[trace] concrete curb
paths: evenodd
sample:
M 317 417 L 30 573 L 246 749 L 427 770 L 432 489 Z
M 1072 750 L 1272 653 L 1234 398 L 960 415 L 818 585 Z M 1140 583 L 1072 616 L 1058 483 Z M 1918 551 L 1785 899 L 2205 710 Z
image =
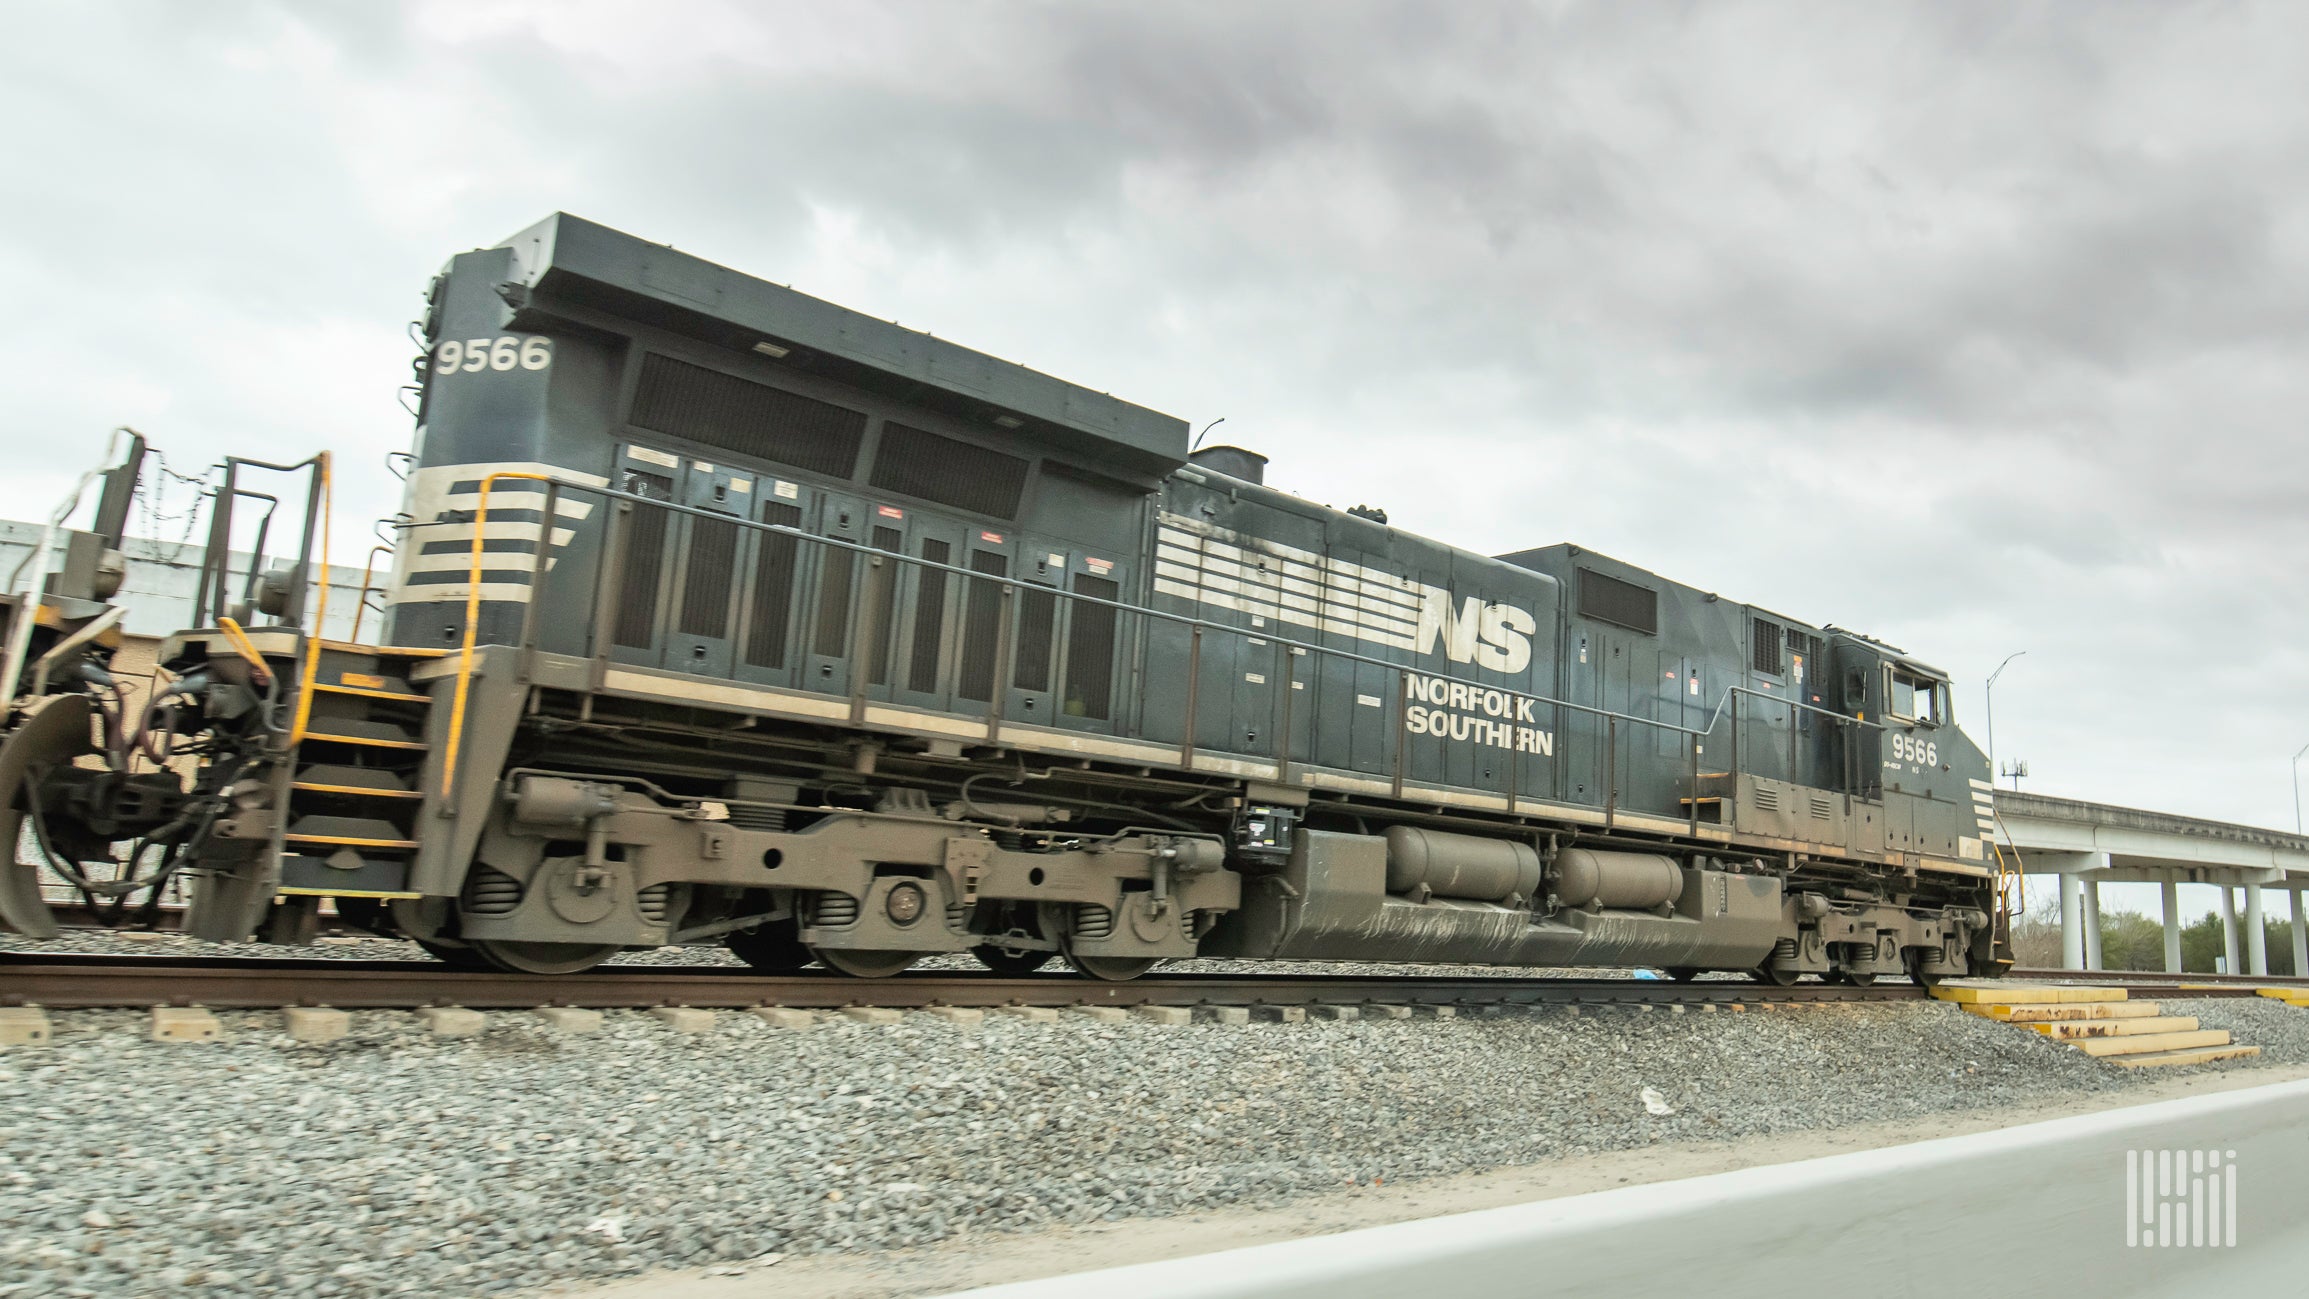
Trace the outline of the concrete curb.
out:
M 2309 1223 L 2296 1208 L 2309 1194 L 2309 1080 L 2099 1112 L 1989 1132 L 966 1292 L 969 1299 L 1168 1299 L 1371 1299 L 1409 1294 L 1468 1296 L 1729 1296 L 1784 1299 L 1794 1279 L 1827 1269 L 1884 1278 L 1888 1294 L 1938 1293 L 1950 1277 L 1970 1277 L 1993 1293 L 2115 1296 L 2294 1291 L 2309 1244 Z M 2156 1195 L 2127 1187 L 2129 1152 L 2235 1152 L 2235 1222 L 2235 1247 L 2145 1247 L 2128 1244 L 2128 1211 Z

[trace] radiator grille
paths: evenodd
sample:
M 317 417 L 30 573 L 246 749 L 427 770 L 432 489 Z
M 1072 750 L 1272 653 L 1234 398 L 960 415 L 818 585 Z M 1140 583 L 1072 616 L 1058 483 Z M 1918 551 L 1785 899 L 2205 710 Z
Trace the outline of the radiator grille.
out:
M 799 538 L 765 533 L 760 542 L 744 661 L 752 666 L 775 669 L 785 667 L 798 554 Z M 802 516 L 799 507 L 775 504 L 764 507 L 762 521 L 774 526 L 799 527 Z
M 1778 675 L 1783 671 L 1782 648 L 1782 628 L 1774 622 L 1759 618 L 1751 620 L 1752 669 L 1759 673 Z
M 1067 685 L 1063 709 L 1067 715 L 1101 719 L 1109 719 L 1118 613 L 1113 608 L 1076 602 L 1072 610 L 1067 653 Z M 1116 581 L 1080 573 L 1074 578 L 1073 589 L 1077 594 L 1108 600 L 1118 600 L 1121 589 Z
M 1583 617 L 1609 623 L 1650 635 L 1657 635 L 1657 592 L 1586 568 L 1580 570 L 1580 612 Z
M 909 687 L 916 692 L 931 693 L 936 691 L 944 625 L 946 583 L 948 575 L 942 571 L 925 568 L 919 573 L 913 641 L 909 674 Z M 922 558 L 932 563 L 943 564 L 950 562 L 950 546 L 942 540 L 925 540 L 922 545 Z
M 1001 607 L 1000 582 L 973 578 L 966 595 L 957 694 L 970 700 L 991 700 L 998 643 L 998 626 Z M 974 572 L 999 577 L 1007 576 L 1007 556 L 978 550 L 971 555 L 969 567 Z
M 853 474 L 867 422 L 866 414 L 656 354 L 646 355 L 630 418 L 631 424 L 754 457 L 845 479 Z
M 739 527 L 732 521 L 693 518 L 679 627 L 682 634 L 722 639 L 728 635 Z
M 1008 519 L 1016 517 L 1027 476 L 1029 461 L 901 424 L 884 423 L 870 480 L 875 487 L 967 510 Z
M 636 504 L 629 520 L 613 640 L 618 645 L 645 649 L 652 643 L 670 513 L 653 505 Z M 628 477 L 627 489 L 635 494 L 670 500 L 674 483 L 670 477 L 632 471 Z

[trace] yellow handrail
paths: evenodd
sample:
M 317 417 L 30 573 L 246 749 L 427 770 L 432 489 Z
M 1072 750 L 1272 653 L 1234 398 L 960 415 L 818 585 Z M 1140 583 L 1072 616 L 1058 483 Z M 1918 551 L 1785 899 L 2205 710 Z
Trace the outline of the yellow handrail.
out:
M 485 476 L 481 481 L 472 542 L 464 631 L 443 759 L 441 796 L 447 800 L 452 790 L 464 721 L 476 643 L 484 547 L 489 498 L 494 483 L 504 478 L 551 482 L 549 475 L 522 471 L 498 471 Z M 539 546 L 549 545 L 554 520 L 544 519 L 540 522 Z M 531 591 L 530 598 L 534 602 L 539 592 Z
M 357 600 L 356 615 L 349 638 L 352 643 L 359 644 L 360 632 L 366 610 L 366 597 L 371 588 L 374 571 L 374 560 L 380 552 L 389 555 L 396 553 L 391 545 L 380 544 L 372 547 L 366 559 L 361 587 Z
M 318 659 L 325 625 L 330 579 L 330 537 L 332 495 L 331 454 L 325 450 L 317 456 L 322 492 L 321 557 L 320 561 L 317 605 L 310 635 L 307 640 L 305 661 L 296 713 L 289 742 L 292 747 L 300 744 L 306 732 L 317 675 Z
M 271 670 L 237 621 L 229 617 L 219 617 L 219 626 L 237 653 L 250 664 L 259 685 L 267 685 L 272 678 Z

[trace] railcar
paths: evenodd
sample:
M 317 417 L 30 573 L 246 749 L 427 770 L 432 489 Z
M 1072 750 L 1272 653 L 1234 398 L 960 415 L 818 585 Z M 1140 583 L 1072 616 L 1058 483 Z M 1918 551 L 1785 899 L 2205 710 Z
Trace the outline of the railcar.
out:
M 1875 638 L 1726 599 L 1570 544 L 1485 557 L 1265 486 L 1261 456 L 1236 446 L 1192 451 L 1182 420 L 560 213 L 498 245 L 456 256 L 428 289 L 383 632 L 370 644 L 320 634 L 313 513 L 326 513 L 328 463 L 223 466 L 193 624 L 166 640 L 149 690 L 128 689 L 108 671 L 106 559 L 118 544 L 122 474 L 56 574 L 10 603 L 4 832 L 36 846 L 0 883 L 0 919 L 33 935 L 58 932 L 35 875 L 43 861 L 134 923 L 171 880 L 188 892 L 187 931 L 212 941 L 308 941 L 328 899 L 341 922 L 417 941 L 445 961 L 536 973 L 579 971 L 625 949 L 719 942 L 756 967 L 885 976 L 943 952 L 1023 973 L 1059 957 L 1086 976 L 1124 980 L 1173 958 L 1266 958 L 1743 971 L 1772 982 L 1995 974 L 2009 963 L 1986 761 L 1954 722 L 1947 674 Z M 279 565 L 235 550 L 256 480 L 286 475 L 311 506 L 301 544 Z

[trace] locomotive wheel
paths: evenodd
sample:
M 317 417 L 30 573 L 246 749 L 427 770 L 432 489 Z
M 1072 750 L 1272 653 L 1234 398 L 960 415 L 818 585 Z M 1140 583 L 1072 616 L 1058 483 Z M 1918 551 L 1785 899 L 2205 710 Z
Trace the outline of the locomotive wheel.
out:
M 1680 983 L 1691 983 L 1704 971 L 1697 967 L 1665 967 L 1665 973 L 1674 981 Z
M 1842 981 L 1853 986 L 1864 987 L 1873 985 L 1878 977 L 1876 971 L 1844 971 Z
M 435 958 L 455 968 L 473 970 L 483 970 L 496 968 L 476 950 L 463 944 L 444 940 L 415 939 L 416 945 Z
M 770 973 L 785 973 L 800 969 L 816 959 L 810 948 L 800 941 L 798 920 L 790 918 L 769 921 L 751 930 L 732 931 L 723 941 L 730 952 L 754 969 Z
M 1067 963 L 1079 973 L 1087 977 L 1109 982 L 1126 982 L 1137 978 L 1153 968 L 1158 958 L 1132 958 L 1084 956 L 1069 951 L 1066 956 Z
M 16 851 L 25 822 L 26 775 L 36 767 L 69 764 L 74 757 L 90 751 L 90 700 L 84 695 L 52 696 L 0 746 L 0 843 L 7 845 L 7 856 L 0 859 L 0 925 L 34 938 L 57 938 L 61 931 L 56 918 L 41 894 L 38 866 L 18 862 Z
M 494 968 L 505 972 L 547 975 L 572 974 L 592 968 L 623 949 L 616 945 L 532 941 L 475 939 L 468 942 L 468 947 Z
M 1036 949 L 1009 949 L 994 945 L 979 945 L 972 949 L 973 955 L 989 970 L 1003 975 L 1018 976 L 1030 974 L 1040 969 L 1052 959 L 1055 953 Z
M 1962 969 L 1929 973 L 1924 970 L 1922 949 L 1914 949 L 1904 957 L 1904 963 L 1909 979 L 1917 985 L 1928 988 L 1937 986 L 1947 979 L 1961 976 Z
M 1801 972 L 1793 970 L 1777 970 L 1766 964 L 1758 967 L 1749 973 L 1756 981 L 1770 985 L 1784 987 L 1793 985 L 1801 976 Z
M 869 979 L 889 977 L 902 972 L 919 960 L 923 953 L 864 949 L 811 948 L 816 959 L 828 968 L 852 977 Z

